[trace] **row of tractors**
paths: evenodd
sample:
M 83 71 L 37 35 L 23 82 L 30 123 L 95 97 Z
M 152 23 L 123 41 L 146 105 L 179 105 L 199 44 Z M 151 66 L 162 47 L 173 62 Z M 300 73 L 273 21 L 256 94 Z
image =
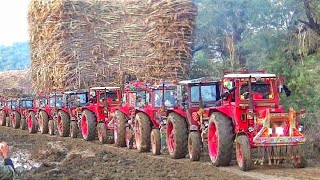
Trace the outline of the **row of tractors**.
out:
M 305 138 L 302 133 L 297 130 L 299 118 L 303 111 L 297 113 L 291 107 L 287 114 L 279 102 L 280 92 L 285 92 L 289 97 L 290 91 L 283 83 L 283 79 L 273 74 L 267 74 L 262 71 L 254 72 L 241 71 L 224 73 L 222 78 L 204 78 L 181 81 L 177 83 L 162 82 L 155 84 L 144 81 L 137 81 L 128 83 L 123 87 L 94 87 L 87 90 L 77 90 L 60 93 L 40 94 L 36 97 L 8 98 L 0 100 L 0 126 L 11 126 L 15 128 L 28 129 L 30 133 L 39 133 L 75 138 L 80 134 L 84 140 L 90 141 L 97 139 L 104 144 L 114 144 L 119 147 L 126 147 L 130 149 L 135 149 L 139 152 L 151 152 L 155 155 L 168 152 L 170 157 L 176 159 L 188 157 L 193 161 L 199 161 L 203 151 L 207 150 L 213 165 L 218 166 L 227 166 L 231 164 L 233 149 L 235 149 L 236 159 L 241 170 L 246 171 L 251 169 L 253 163 L 252 150 L 257 148 L 257 159 L 254 163 L 261 163 L 278 164 L 288 159 L 293 163 L 294 167 L 305 167 L 306 161 L 303 149 Z

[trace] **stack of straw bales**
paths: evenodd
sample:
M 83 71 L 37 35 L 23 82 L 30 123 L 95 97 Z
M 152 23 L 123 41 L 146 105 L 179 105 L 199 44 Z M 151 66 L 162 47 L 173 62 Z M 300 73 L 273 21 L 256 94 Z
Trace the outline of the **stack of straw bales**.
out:
M 94 86 L 110 86 L 121 85 L 126 77 L 157 80 L 162 79 L 179 79 L 187 77 L 190 61 L 190 50 L 193 39 L 192 33 L 194 25 L 195 8 L 190 0 L 162 0 L 158 1 L 132 0 L 88 0 L 84 1 L 76 0 L 56 0 L 52 1 L 44 0 L 31 0 L 28 17 L 29 23 L 31 56 L 32 64 L 32 76 L 34 88 L 38 92 L 49 92 L 55 89 L 64 90 L 83 88 Z

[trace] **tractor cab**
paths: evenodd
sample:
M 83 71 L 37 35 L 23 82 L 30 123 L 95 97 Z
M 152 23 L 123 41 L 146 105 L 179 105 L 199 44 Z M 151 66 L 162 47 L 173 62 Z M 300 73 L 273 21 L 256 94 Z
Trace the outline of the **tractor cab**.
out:
M 5 106 L 6 108 L 6 102 L 7 102 L 5 98 L 0 98 L 0 110 L 2 110 Z
M 64 100 L 63 100 L 65 105 L 69 108 L 78 107 L 85 107 L 88 102 L 88 91 L 86 90 L 76 90 L 72 91 L 68 91 L 64 92 Z
M 88 102 L 102 107 L 109 106 L 111 105 L 112 106 L 120 104 L 121 95 L 120 94 L 120 87 L 92 87 L 94 88 L 90 88 L 89 93 L 90 97 Z
M 50 108 L 54 109 L 55 108 L 61 108 L 65 106 L 63 99 L 64 101 L 64 95 L 59 93 L 53 93 L 55 94 L 50 94 L 49 99 L 49 104 Z

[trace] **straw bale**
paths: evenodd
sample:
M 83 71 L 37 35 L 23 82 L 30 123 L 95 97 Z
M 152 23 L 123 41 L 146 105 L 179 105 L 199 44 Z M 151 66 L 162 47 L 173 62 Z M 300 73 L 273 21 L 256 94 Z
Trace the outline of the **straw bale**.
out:
M 57 0 L 53 1 L 43 0 L 31 0 L 28 16 L 29 24 L 33 87 L 39 92 L 49 92 L 55 89 L 65 90 L 79 88 L 86 88 L 92 86 L 111 86 L 120 85 L 127 77 L 143 79 L 180 79 L 187 76 L 191 59 L 190 50 L 193 39 L 192 35 L 195 10 L 191 0 L 165 0 L 155 1 L 135 0 L 88 0 L 84 1 L 76 0 Z

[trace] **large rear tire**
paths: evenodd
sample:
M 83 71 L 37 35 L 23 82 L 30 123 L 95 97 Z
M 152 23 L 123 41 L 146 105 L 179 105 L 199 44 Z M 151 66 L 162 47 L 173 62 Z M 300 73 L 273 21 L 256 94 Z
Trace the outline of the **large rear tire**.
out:
M 36 133 L 37 133 L 38 129 L 38 126 L 37 121 L 35 116 L 35 112 L 31 111 L 28 116 L 27 123 L 29 132 L 33 134 Z
M 187 124 L 184 118 L 179 115 L 175 113 L 170 113 L 167 120 L 167 126 L 166 139 L 170 157 L 174 159 L 178 159 L 183 158 L 185 157 L 187 153 L 188 144 L 188 135 Z
M 71 138 L 77 138 L 78 130 L 78 126 L 76 121 L 71 121 L 70 126 L 70 134 Z
M 91 141 L 95 139 L 96 131 L 96 119 L 95 114 L 88 110 L 84 110 L 83 115 L 82 113 L 81 124 L 81 129 L 82 135 L 84 140 L 89 141 Z
M 159 129 L 152 129 L 151 134 L 151 150 L 154 155 L 160 155 L 161 153 L 161 146 L 160 131 Z
M 64 137 L 68 137 L 70 133 L 70 118 L 68 114 L 64 111 L 60 110 L 58 113 L 57 120 L 57 127 L 59 135 L 59 136 Z
M 236 141 L 236 157 L 240 170 L 244 171 L 248 171 L 251 169 L 252 165 L 251 150 L 249 140 L 247 136 L 245 135 L 238 135 Z
M 20 122 L 20 128 L 21 130 L 25 130 L 27 127 L 26 119 L 24 118 L 22 118 Z
M 55 125 L 53 120 L 49 120 L 48 124 L 49 134 L 50 135 L 54 135 L 55 133 Z
M 209 121 L 208 138 L 208 149 L 210 158 L 214 166 L 229 166 L 232 158 L 233 142 L 234 136 L 233 129 L 233 125 L 231 119 L 230 119 L 221 113 L 219 112 L 213 112 L 210 117 Z
M 126 147 L 126 119 L 125 114 L 118 110 L 116 112 L 115 110 L 114 129 L 114 141 L 116 146 L 121 147 Z
M 47 134 L 49 131 L 48 122 L 49 124 L 49 117 L 47 113 L 48 112 L 42 111 L 41 112 L 40 110 L 39 115 L 38 121 L 39 127 L 41 134 Z
M 12 122 L 12 126 L 14 129 L 18 129 L 20 126 L 21 116 L 19 112 L 15 111 L 13 113 Z
M 6 124 L 6 112 L 3 110 L 1 110 L 0 113 L 0 124 L 1 126 L 5 126 Z
M 201 152 L 200 140 L 200 136 L 198 132 L 190 132 L 188 138 L 188 145 L 189 157 L 191 161 L 198 161 L 200 160 Z
M 105 144 L 106 144 L 108 140 L 106 127 L 104 123 L 98 123 L 97 128 L 98 134 L 98 138 L 100 142 L 100 143 Z
M 137 113 L 135 119 L 135 140 L 138 152 L 146 152 L 150 151 L 151 141 L 150 143 L 151 137 L 150 138 L 151 132 L 151 127 L 149 117 L 144 113 L 140 113 Z

